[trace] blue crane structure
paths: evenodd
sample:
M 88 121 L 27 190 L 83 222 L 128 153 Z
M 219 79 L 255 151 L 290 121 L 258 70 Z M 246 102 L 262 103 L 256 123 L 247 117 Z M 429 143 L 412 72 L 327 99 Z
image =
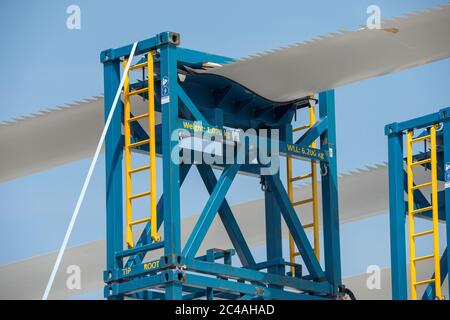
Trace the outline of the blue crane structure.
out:
M 448 107 L 437 112 L 402 122 L 396 122 L 385 126 L 385 133 L 388 138 L 388 152 L 390 224 L 392 299 L 408 300 L 407 254 L 405 237 L 409 238 L 409 257 L 410 269 L 409 292 L 412 299 L 418 299 L 418 287 L 425 286 L 421 299 L 427 300 L 444 298 L 441 291 L 441 287 L 449 272 L 450 265 L 447 260 L 447 248 L 439 251 L 439 223 L 446 223 L 446 243 L 450 243 L 450 228 L 447 222 L 450 218 L 450 184 L 450 108 Z M 415 248 L 415 240 L 422 237 L 432 237 L 433 251 L 423 256 L 417 256 Z M 432 260 L 434 272 L 429 279 L 417 279 L 416 269 L 418 264 L 426 260 Z M 414 226 L 415 218 L 431 220 L 431 228 L 417 233 Z M 429 181 L 418 181 L 415 177 L 415 170 L 420 168 L 429 172 Z M 410 231 L 406 235 L 405 224 L 407 218 Z M 424 143 L 424 148 L 416 148 L 417 143 Z M 405 202 L 405 192 L 408 196 Z M 403 150 L 406 144 L 406 152 Z
M 230 58 L 180 47 L 180 34 L 173 32 L 164 32 L 138 43 L 135 54 L 141 60 L 129 69 L 149 67 L 148 79 L 132 81 L 128 76 L 124 89 L 124 99 L 119 101 L 107 134 L 105 148 L 106 173 L 107 237 L 105 281 L 105 298 L 120 299 L 127 297 L 146 299 L 338 299 L 346 293 L 341 278 L 336 149 L 334 90 L 318 93 L 318 119 L 299 139 L 293 140 L 292 122 L 298 109 L 310 107 L 312 97 L 284 103 L 270 101 L 226 78 L 189 72 L 188 68 L 200 68 L 206 64 L 224 64 L 232 62 Z M 320 167 L 321 181 L 324 261 L 321 265 L 285 189 L 278 172 L 261 174 L 268 164 L 254 158 L 249 148 L 240 148 L 237 139 L 231 145 L 218 140 L 223 149 L 231 149 L 245 158 L 245 162 L 217 163 L 213 166 L 223 171 L 217 179 L 210 164 L 173 161 L 173 152 L 203 152 L 181 146 L 172 134 L 182 131 L 208 133 L 214 132 L 223 137 L 236 129 L 251 129 L 279 130 L 279 138 L 268 142 L 279 144 L 279 152 L 271 155 L 271 161 L 279 161 L 279 156 L 287 156 L 304 161 L 317 163 Z M 128 150 L 151 154 L 153 149 L 162 159 L 162 195 L 155 206 L 156 210 L 152 217 L 141 221 L 145 226 L 136 244 L 132 239 L 132 226 L 139 222 L 133 222 L 128 207 L 124 227 L 123 157 L 129 157 Z M 257 263 L 225 197 L 234 178 L 241 173 L 259 178 L 265 198 L 265 212 L 261 212 L 261 217 L 265 222 L 267 260 Z M 183 248 L 181 239 L 180 188 L 192 167 L 197 168 L 210 196 Z M 127 62 L 133 45 L 103 51 L 100 57 L 104 67 L 104 105 L 107 118 L 120 83 L 122 62 Z M 234 248 L 208 249 L 205 255 L 197 255 L 198 250 L 217 212 Z M 151 113 L 140 116 L 130 114 L 128 96 L 133 94 L 148 100 L 154 111 L 161 113 L 161 124 L 155 125 Z M 303 260 L 303 265 L 284 260 L 282 249 L 282 217 Z M 163 254 L 158 260 L 146 261 L 146 253 L 158 249 L 163 250 Z M 135 197 L 148 195 L 152 192 L 135 195 L 127 192 L 125 199 L 127 207 Z M 150 125 L 148 132 L 137 120 L 148 116 Z M 144 169 L 127 168 L 127 176 L 140 170 L 151 169 L 151 164 Z M 231 257 L 236 254 L 242 266 L 233 266 Z M 162 225 L 162 237 L 156 234 Z M 293 266 L 295 273 L 285 271 Z M 124 228 L 128 234 L 124 242 Z M 317 139 L 318 147 L 312 146 Z

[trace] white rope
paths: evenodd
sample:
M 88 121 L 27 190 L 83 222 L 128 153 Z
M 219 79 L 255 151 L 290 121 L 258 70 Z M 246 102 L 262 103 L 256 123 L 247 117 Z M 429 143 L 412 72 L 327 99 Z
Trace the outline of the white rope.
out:
M 69 239 L 85 196 L 85 194 L 89 184 L 104 141 L 120 96 L 125 80 L 125 76 L 128 72 L 137 46 L 137 41 L 133 45 L 128 62 L 125 68 L 118 88 L 111 108 L 103 130 L 94 155 L 92 160 L 79 197 L 67 230 L 63 241 L 58 253 L 58 255 L 46 287 L 42 300 L 47 300 L 49 294 L 53 284 L 56 274 L 58 270 Z

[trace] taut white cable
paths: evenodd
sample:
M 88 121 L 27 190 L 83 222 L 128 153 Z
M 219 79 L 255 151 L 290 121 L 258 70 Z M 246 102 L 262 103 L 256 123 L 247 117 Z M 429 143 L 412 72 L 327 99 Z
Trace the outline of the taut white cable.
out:
M 129 70 L 137 45 L 137 41 L 133 45 L 128 62 L 125 68 L 111 108 L 99 141 L 93 158 L 92 160 L 79 197 L 67 230 L 63 241 L 58 253 L 56 261 L 46 287 L 42 300 L 47 300 L 49 294 L 65 250 L 82 204 L 96 164 L 110 124 L 124 84 L 125 77 Z

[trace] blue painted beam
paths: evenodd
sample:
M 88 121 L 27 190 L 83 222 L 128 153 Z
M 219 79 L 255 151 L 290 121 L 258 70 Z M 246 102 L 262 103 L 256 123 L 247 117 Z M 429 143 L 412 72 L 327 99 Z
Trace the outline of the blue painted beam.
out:
M 197 107 L 183 89 L 182 87 L 177 84 L 177 89 L 178 95 L 181 100 L 186 107 L 187 107 L 189 111 L 196 120 L 202 122 L 203 125 L 208 125 L 208 122 L 201 112 L 199 111 Z
M 450 243 L 450 223 L 448 223 L 450 220 L 450 171 L 446 168 L 450 166 L 450 108 L 447 108 L 440 111 L 440 112 L 444 118 L 443 125 L 443 144 L 445 147 L 443 153 L 443 163 L 445 187 L 443 193 L 444 191 L 444 201 L 445 205 L 444 208 L 445 212 L 446 228 L 447 248 Z M 450 262 L 448 259 L 446 268 L 447 273 L 448 277 L 447 278 L 449 291 L 450 289 Z
M 139 55 L 169 44 L 172 45 L 178 45 L 180 41 L 180 35 L 175 32 L 170 32 L 168 31 L 160 33 L 155 36 L 138 42 L 135 53 L 135 57 Z M 108 49 L 101 52 L 100 57 L 100 61 L 103 63 L 113 60 L 117 60 L 124 57 L 129 57 L 133 44 L 131 44 L 114 49 Z
M 326 150 L 329 156 L 327 164 L 321 164 L 322 169 L 326 167 L 326 174 L 322 175 L 321 187 L 322 191 L 323 234 L 325 266 L 325 272 L 327 279 L 333 286 L 334 290 L 333 294 L 338 294 L 342 283 L 340 254 L 339 217 L 338 190 L 337 159 L 336 133 L 335 114 L 335 102 L 334 89 L 328 91 L 319 93 L 319 118 L 328 118 L 328 128 L 320 137 L 320 145 L 322 150 Z
M 121 138 L 121 117 L 123 105 L 120 99 L 117 103 L 116 110 L 112 118 L 109 129 L 107 132 L 105 141 L 106 197 L 106 237 L 107 241 L 106 256 L 106 269 L 111 270 L 123 267 L 122 263 L 115 258 L 115 253 L 123 248 L 123 244 L 122 181 L 122 164 L 123 142 Z M 105 121 L 109 114 L 120 82 L 120 62 L 116 61 L 113 61 L 104 63 L 104 86 L 105 90 L 104 97 L 104 105 Z M 111 299 L 121 299 L 121 296 L 107 296 Z
M 180 193 L 179 183 L 180 175 L 179 165 L 174 162 L 171 155 L 179 150 L 178 139 L 172 139 L 172 134 L 178 130 L 178 99 L 177 82 L 178 80 L 176 47 L 172 45 L 165 45 L 160 48 L 160 73 L 161 79 L 167 79 L 164 83 L 161 80 L 161 93 L 165 92 L 165 97 L 161 96 L 162 106 L 162 136 L 163 170 L 163 183 L 164 229 L 164 255 L 169 257 L 181 254 L 181 244 Z M 166 285 L 166 299 L 171 300 L 180 300 L 182 297 L 181 285 L 170 282 Z
M 286 276 L 268 273 L 246 268 L 241 268 L 223 264 L 205 262 L 195 259 L 191 259 L 184 262 L 188 270 L 190 270 L 211 275 L 218 275 L 227 278 L 243 280 L 252 282 L 254 284 L 266 284 L 270 283 L 316 294 L 331 294 L 331 287 L 329 283 L 325 281 L 321 282 L 308 280 Z
M 405 176 L 403 163 L 403 133 L 390 133 L 388 136 L 388 153 L 389 191 L 390 223 L 391 260 L 391 269 L 392 297 L 395 300 L 407 300 L 407 285 L 406 262 L 405 227 L 405 215 L 406 209 L 404 199 L 404 186 Z
M 239 282 L 235 282 L 193 274 L 185 274 L 183 277 L 183 283 L 195 286 L 202 286 L 206 285 L 220 291 L 237 292 L 243 293 L 245 295 L 251 295 L 255 297 L 260 297 L 266 299 L 310 300 L 324 299 L 321 297 L 286 291 L 278 289 L 261 286 L 260 287 L 249 284 Z
M 415 128 L 416 129 L 427 127 L 439 122 L 446 121 L 450 116 L 450 107 L 442 109 L 438 112 L 427 115 L 413 119 L 401 122 L 400 123 L 396 122 L 385 126 L 385 134 L 387 135 L 402 132 L 406 130 Z
M 221 64 L 226 64 L 235 61 L 235 59 L 229 57 L 212 54 L 194 50 L 180 47 L 177 48 L 178 58 L 179 62 L 183 64 L 194 65 L 198 65 L 198 67 L 205 62 L 211 62 Z
M 264 192 L 265 206 L 265 222 L 266 244 L 266 256 L 267 260 L 282 259 L 283 256 L 282 245 L 281 212 L 276 200 L 276 196 L 271 188 L 266 188 Z M 267 272 L 280 275 L 285 275 L 285 265 L 274 265 L 267 268 Z M 282 289 L 282 287 L 277 285 L 269 285 L 270 287 Z M 279 172 L 275 175 L 279 178 Z
M 238 171 L 240 166 L 239 164 L 233 164 L 226 167 L 218 181 L 200 216 L 183 249 L 183 255 L 189 258 L 193 258 L 197 252 L 213 220 L 216 213 L 223 202 L 224 198 Z
M 306 145 L 310 145 L 323 134 L 328 127 L 328 120 L 326 116 L 322 118 L 321 118 L 310 128 L 295 142 L 295 144 Z

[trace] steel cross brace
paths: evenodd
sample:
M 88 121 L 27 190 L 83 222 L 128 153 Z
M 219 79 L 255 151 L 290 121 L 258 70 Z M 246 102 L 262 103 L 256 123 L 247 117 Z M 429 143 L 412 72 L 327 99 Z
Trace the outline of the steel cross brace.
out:
M 295 143 L 296 144 L 306 145 L 310 145 L 324 133 L 328 126 L 328 120 L 327 116 L 321 118 L 316 122 L 315 122 L 313 126 L 308 129 Z
M 240 165 L 238 164 L 233 164 L 226 167 L 219 179 L 198 220 L 187 241 L 183 250 L 183 255 L 189 258 L 193 258 L 194 257 L 212 222 L 216 213 L 222 204 L 226 194 L 230 187 L 239 169 Z

